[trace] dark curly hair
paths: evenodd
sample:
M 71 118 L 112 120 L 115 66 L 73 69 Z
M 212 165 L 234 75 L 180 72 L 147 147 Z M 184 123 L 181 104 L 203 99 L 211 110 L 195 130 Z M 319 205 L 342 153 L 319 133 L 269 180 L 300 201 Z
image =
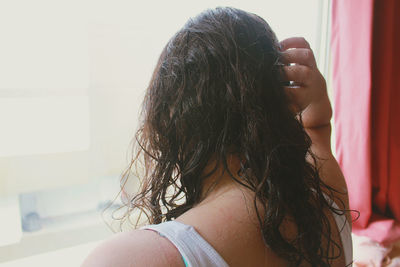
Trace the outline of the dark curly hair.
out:
M 141 125 L 136 135 L 137 154 L 123 179 L 127 179 L 134 164 L 144 164 L 140 191 L 129 200 L 130 211 L 139 209 L 145 213 L 149 222 L 154 224 L 172 220 L 191 208 L 202 200 L 202 182 L 221 166 L 228 172 L 227 155 L 236 153 L 244 159 L 239 173 L 240 180 L 231 173 L 232 179 L 255 192 L 254 203 L 265 244 L 275 252 L 297 266 L 305 261 L 314 266 L 329 266 L 333 246 L 337 246 L 331 238 L 330 223 L 323 210 L 334 210 L 324 197 L 320 187 L 330 189 L 321 180 L 315 165 L 308 162 L 305 157 L 315 158 L 310 149 L 311 141 L 300 121 L 291 110 L 285 92 L 279 44 L 275 35 L 267 23 L 258 16 L 238 9 L 225 7 L 208 10 L 191 19 L 172 38 L 163 50 L 147 90 L 143 104 Z M 295 239 L 286 239 L 280 230 L 283 219 L 290 217 L 296 227 Z M 211 173 L 203 173 L 211 158 L 216 159 L 216 166 Z M 262 203 L 261 207 L 256 202 Z

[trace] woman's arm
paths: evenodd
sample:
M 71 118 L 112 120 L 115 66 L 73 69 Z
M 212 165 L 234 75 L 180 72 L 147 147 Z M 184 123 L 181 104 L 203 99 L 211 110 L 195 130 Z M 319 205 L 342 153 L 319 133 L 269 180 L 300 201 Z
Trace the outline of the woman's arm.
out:
M 316 164 L 320 171 L 321 179 L 328 185 L 341 192 L 347 192 L 346 182 L 339 166 L 331 151 L 331 126 L 330 121 L 332 117 L 332 108 L 327 93 L 327 89 L 325 80 L 317 68 L 315 59 L 312 51 L 307 41 L 301 37 L 294 37 L 281 41 L 281 48 L 285 65 L 284 70 L 287 80 L 294 82 L 294 86 L 289 86 L 285 88 L 286 92 L 289 97 L 291 105 L 295 112 L 300 113 L 303 125 L 305 129 L 312 141 L 311 151 L 317 156 L 317 160 Z M 346 194 L 336 194 L 345 205 L 340 208 L 348 209 L 348 198 Z

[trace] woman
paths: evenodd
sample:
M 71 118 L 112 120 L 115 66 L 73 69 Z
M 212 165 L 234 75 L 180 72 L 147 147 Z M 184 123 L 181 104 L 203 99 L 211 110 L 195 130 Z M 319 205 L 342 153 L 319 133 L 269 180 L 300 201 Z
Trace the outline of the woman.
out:
M 351 263 L 351 242 L 346 185 L 342 174 L 331 152 L 330 139 L 331 107 L 327 96 L 325 80 L 317 69 L 313 53 L 304 38 L 290 38 L 279 43 L 267 23 L 256 15 L 232 8 L 218 8 L 204 12 L 192 19 L 168 42 L 161 55 L 146 93 L 142 112 L 143 122 L 137 136 L 139 148 L 138 159 L 144 158 L 145 172 L 140 192 L 130 202 L 131 207 L 144 211 L 152 225 L 117 235 L 97 248 L 86 260 L 83 266 L 337 266 L 342 267 Z

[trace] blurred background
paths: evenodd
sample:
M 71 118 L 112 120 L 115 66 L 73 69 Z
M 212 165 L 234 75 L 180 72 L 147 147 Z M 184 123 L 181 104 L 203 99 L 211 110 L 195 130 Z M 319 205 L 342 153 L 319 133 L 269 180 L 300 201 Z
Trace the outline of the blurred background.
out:
M 313 48 L 320 69 L 327 78 L 329 73 L 329 56 L 330 1 L 326 0 L 204 1 L 68 0 L 1 0 L 0 5 L 0 267 L 32 266 L 78 266 L 93 247 L 120 229 L 108 213 L 100 215 L 107 205 L 120 203 L 119 197 L 113 202 L 120 189 L 120 177 L 130 161 L 133 136 L 137 127 L 141 102 L 153 69 L 162 49 L 169 39 L 189 18 L 208 8 L 219 6 L 231 6 L 258 14 L 268 22 L 280 40 L 293 36 L 304 36 Z M 136 183 L 132 180 L 129 186 L 134 190 Z

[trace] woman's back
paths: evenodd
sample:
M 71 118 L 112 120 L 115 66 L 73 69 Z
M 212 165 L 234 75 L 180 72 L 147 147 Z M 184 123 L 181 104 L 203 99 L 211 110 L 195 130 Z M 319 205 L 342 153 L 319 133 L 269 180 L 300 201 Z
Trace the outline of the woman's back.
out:
M 215 249 L 230 266 L 290 266 L 289 262 L 279 256 L 266 246 L 262 238 L 261 231 L 253 205 L 254 193 L 239 186 L 234 185 L 228 190 L 223 186 L 220 190 L 216 189 L 216 194 L 215 198 L 190 210 L 176 219 L 177 221 L 194 227 L 199 234 Z M 346 266 L 352 261 L 351 242 L 351 234 L 348 221 L 346 226 L 344 225 L 345 215 L 339 215 L 343 217 L 339 225 L 335 220 L 334 215 L 328 208 L 324 212 L 329 219 L 329 222 L 332 229 L 331 241 L 336 242 L 339 246 L 329 255 L 332 257 L 338 257 L 330 265 L 341 267 Z M 288 220 L 282 224 L 283 235 L 290 239 L 295 235 L 296 230 L 296 226 Z M 342 242 L 342 235 L 347 243 L 347 249 L 350 244 L 350 251 L 344 254 Z M 301 266 L 311 266 L 304 261 Z
M 260 228 L 251 202 L 252 200 L 251 193 L 240 188 L 232 188 L 223 192 L 213 200 L 195 207 L 173 221 L 153 226 L 145 226 L 141 230 L 125 233 L 104 244 L 91 254 L 83 266 L 87 267 L 120 266 L 168 266 L 217 267 L 232 266 L 230 267 L 291 266 L 290 262 L 280 257 L 266 246 L 261 237 Z M 333 229 L 331 239 L 342 247 L 342 236 L 346 236 L 351 239 L 350 232 L 337 224 L 330 210 L 325 210 Z M 351 250 L 345 254 L 343 253 L 331 263 L 332 267 L 340 267 L 347 266 L 351 261 Z M 283 226 L 285 234 L 290 237 L 295 231 L 295 227 L 288 222 Z M 114 251 L 113 260 L 109 258 L 110 250 Z M 300 266 L 311 266 L 305 262 Z M 149 251 L 148 255 L 142 254 L 143 251 Z M 143 236 L 137 239 L 139 233 Z M 154 257 L 159 259 L 154 263 Z M 334 254 L 340 253 L 336 250 Z M 143 238 L 148 243 L 143 242 Z

